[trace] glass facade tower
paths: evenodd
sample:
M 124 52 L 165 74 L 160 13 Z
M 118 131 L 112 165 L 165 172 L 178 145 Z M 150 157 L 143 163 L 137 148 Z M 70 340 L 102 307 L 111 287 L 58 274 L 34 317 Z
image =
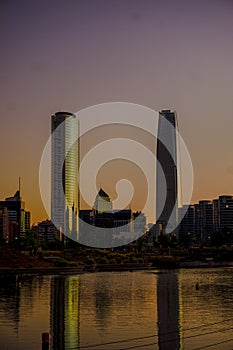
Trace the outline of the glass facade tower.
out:
M 177 138 L 176 134 L 177 126 L 177 118 L 175 112 L 168 110 L 162 110 L 159 114 L 158 134 L 157 145 L 157 160 L 156 183 L 156 202 L 157 222 L 160 226 L 162 231 L 168 233 L 176 233 L 176 228 L 178 220 L 178 183 L 177 162 L 178 164 L 177 155 Z
M 68 236 L 73 236 L 71 237 L 77 240 L 79 204 L 78 175 L 79 160 L 78 121 L 74 114 L 66 112 L 58 112 L 52 116 L 51 123 L 52 142 L 51 157 L 51 218 L 56 227 Z

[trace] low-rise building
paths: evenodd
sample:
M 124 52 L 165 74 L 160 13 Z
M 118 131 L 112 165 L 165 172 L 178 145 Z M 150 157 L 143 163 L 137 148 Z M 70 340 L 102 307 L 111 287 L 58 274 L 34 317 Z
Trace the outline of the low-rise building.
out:
M 61 240 L 60 232 L 55 226 L 52 222 L 53 221 L 46 219 L 48 220 L 43 221 L 38 223 L 37 233 L 38 235 L 38 239 L 39 243 L 43 243 L 56 242 Z

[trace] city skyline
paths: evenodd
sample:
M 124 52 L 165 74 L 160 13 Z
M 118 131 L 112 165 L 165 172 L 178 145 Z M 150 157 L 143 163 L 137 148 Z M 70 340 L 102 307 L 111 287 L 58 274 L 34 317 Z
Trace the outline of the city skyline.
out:
M 98 0 L 94 3 L 79 1 L 71 1 L 68 6 L 59 1 L 48 4 L 33 4 L 25 0 L 22 5 L 5 3 L 1 4 L 2 57 L 0 67 L 0 83 L 2 102 L 0 107 L 2 136 L 1 141 L 1 200 L 15 192 L 18 176 L 22 177 L 22 191 L 29 210 L 33 213 L 33 223 L 45 218 L 46 214 L 40 199 L 38 173 L 41 154 L 49 136 L 49 118 L 55 111 L 64 110 L 75 112 L 87 106 L 110 101 L 121 101 L 138 103 L 157 110 L 168 108 L 178 112 L 180 132 L 188 147 L 194 165 L 194 188 L 192 204 L 201 199 L 216 198 L 220 195 L 233 193 L 232 129 L 233 125 L 232 116 L 233 104 L 231 94 L 233 83 L 232 69 L 233 49 L 231 35 L 233 25 L 232 20 L 233 6 L 230 1 L 208 1 L 204 2 L 181 1 L 173 2 L 147 1 L 146 5 L 139 1 L 128 1 L 122 2 Z M 70 24 L 66 26 L 56 25 L 61 22 Z
M 63 125 L 53 139 L 51 137 L 51 160 L 52 158 L 51 167 L 51 199 L 53 196 L 53 192 L 57 192 L 53 188 L 53 179 L 55 174 L 55 182 L 58 181 L 57 174 L 60 171 L 54 171 L 53 168 L 56 168 L 56 158 L 59 158 L 58 165 L 62 170 L 62 185 L 64 189 L 64 199 L 66 203 L 71 209 L 72 212 L 68 220 L 71 225 L 69 231 L 71 234 L 72 230 L 73 211 L 76 212 L 76 217 L 79 210 L 84 210 L 92 208 L 85 201 L 81 196 L 82 200 L 81 201 L 84 206 L 80 206 L 80 198 L 79 191 L 77 183 L 78 173 L 76 168 L 76 172 L 75 181 L 66 178 L 64 170 L 65 168 L 65 164 L 69 162 L 69 167 L 75 168 L 74 164 L 75 165 L 79 164 L 80 150 L 80 141 L 77 135 L 78 131 L 80 128 L 80 123 L 79 119 L 76 115 L 71 112 L 59 112 L 54 113 L 51 118 L 51 135 L 53 135 L 53 132 L 59 127 Z M 177 115 L 176 111 L 166 110 L 161 110 L 159 113 L 159 122 L 158 131 L 160 127 L 159 135 L 160 134 L 159 138 L 164 141 L 169 143 L 166 145 L 170 151 L 174 151 L 173 156 L 176 162 L 178 162 L 177 153 L 177 148 L 179 148 L 176 140 L 171 140 L 171 144 L 167 141 L 168 139 L 167 131 L 165 131 L 166 124 L 162 125 L 161 117 L 165 117 L 166 120 L 170 121 L 173 126 L 178 130 L 177 125 Z M 232 197 L 232 194 L 228 193 L 220 193 L 219 196 L 212 198 L 199 198 L 196 202 L 192 201 L 191 203 L 187 204 L 183 203 L 183 207 L 179 205 L 179 209 L 184 209 L 190 204 L 191 207 L 196 205 L 201 202 L 205 202 L 211 205 L 218 200 L 217 197 L 228 197 Z M 172 181 L 172 182 L 176 183 L 175 187 L 177 187 L 174 192 L 173 189 L 174 185 L 170 183 L 171 187 L 167 190 L 175 193 L 171 194 L 173 199 L 171 205 L 176 199 L 176 201 L 181 203 L 180 198 L 178 193 L 179 191 L 179 176 L 177 170 Z M 51 215 L 47 212 L 45 216 L 41 219 L 36 222 L 34 222 L 35 224 L 41 221 L 46 220 L 49 218 L 53 221 L 58 221 L 56 218 L 53 220 L 53 210 L 56 214 L 56 210 L 52 200 L 51 203 Z M 168 213 L 165 219 L 161 217 L 165 214 L 163 213 L 157 222 L 162 224 L 164 229 L 168 220 Z M 73 185 L 74 186 L 76 182 L 75 192 L 75 196 L 73 189 L 69 188 L 69 192 L 66 193 L 66 182 L 69 186 L 70 181 L 74 181 Z M 157 146 L 157 159 L 160 164 L 164 155 L 164 154 L 159 155 L 158 143 Z M 156 208 L 160 198 L 163 205 L 164 203 L 163 193 L 161 193 L 161 198 L 156 194 Z M 21 179 L 19 176 L 18 181 L 19 190 L 16 193 L 21 189 Z M 163 169 L 168 175 L 168 180 L 171 175 L 167 172 L 168 168 Z M 147 223 L 156 223 L 156 221 L 147 220 Z M 71 165 L 73 160 L 72 156 L 76 156 L 75 162 Z M 101 187 L 101 182 L 99 182 L 99 187 L 100 191 L 104 191 Z M 77 139 L 78 141 L 72 147 L 72 142 Z M 72 117 L 75 121 L 75 125 L 73 121 L 68 121 Z M 177 213 L 173 214 L 178 216 L 178 206 L 176 209 Z M 161 172 L 162 167 L 161 169 L 157 167 L 157 171 Z M 67 215 L 66 210 L 63 210 L 65 216 Z M 55 188 L 56 190 L 59 186 L 56 183 Z M 170 212 L 172 208 L 164 210 Z M 141 210 L 137 208 L 134 208 L 135 211 Z M 174 149 L 173 148 L 174 141 L 176 145 Z M 59 153 L 56 149 L 57 145 L 59 149 Z M 63 157 L 65 160 L 62 167 Z M 162 208 L 163 207 L 159 208 L 159 212 L 161 212 Z M 167 166 L 167 164 L 162 162 L 162 164 Z M 131 203 L 128 206 L 129 209 L 131 207 Z M 181 165 L 177 163 L 178 168 Z M 63 231 L 64 227 L 60 226 Z M 72 161 L 68 158 L 72 157 Z M 159 141 L 159 146 L 161 147 L 160 142 Z M 160 177 L 164 175 L 159 174 Z M 98 190 L 96 193 L 98 197 Z M 61 207 L 61 203 L 59 203 L 60 208 Z M 4 202 L 3 198 L 0 199 Z M 166 191 L 162 189 L 162 192 Z M 9 200 L 6 197 L 5 200 Z M 122 210 L 122 208 L 116 210 Z M 60 225 L 55 225 L 58 227 Z M 171 120 L 169 119 L 171 116 Z M 69 136 L 67 139 L 67 135 Z M 82 153 L 82 157 L 84 156 Z M 103 188 L 106 186 L 102 186 Z M 74 200 L 76 197 L 76 201 Z M 64 206 L 64 202 L 62 205 Z M 29 205 L 30 208 L 30 202 Z

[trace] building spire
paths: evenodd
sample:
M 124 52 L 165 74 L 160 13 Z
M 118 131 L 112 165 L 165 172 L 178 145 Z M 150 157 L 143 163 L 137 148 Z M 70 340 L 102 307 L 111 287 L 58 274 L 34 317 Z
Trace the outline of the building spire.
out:
M 21 184 L 21 180 L 20 175 L 18 181 L 18 186 L 19 194 L 20 196 Z

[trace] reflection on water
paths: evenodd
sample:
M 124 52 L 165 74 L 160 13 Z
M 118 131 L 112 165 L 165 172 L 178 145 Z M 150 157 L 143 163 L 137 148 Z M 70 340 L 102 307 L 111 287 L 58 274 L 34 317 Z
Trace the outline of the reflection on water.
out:
M 38 349 L 41 343 L 41 333 L 49 329 L 49 316 L 48 312 L 50 305 L 50 280 L 44 277 L 32 278 L 25 278 L 20 288 L 17 286 L 15 276 L 10 276 L 4 279 L 1 279 L 0 284 L 0 330 L 1 350 L 30 349 Z
M 18 288 L 14 276 L 0 281 L 0 343 L 1 350 L 41 350 L 41 332 L 50 332 L 50 349 L 57 350 L 93 349 L 110 350 L 140 349 L 157 350 L 170 350 L 206 348 L 210 345 L 215 349 L 227 350 L 233 347 L 233 331 L 232 327 L 233 315 L 232 303 L 233 299 L 233 288 L 232 269 L 205 269 L 197 270 L 109 273 L 95 273 L 72 276 L 29 276 L 24 279 L 22 285 Z M 198 281 L 200 287 L 197 291 L 195 286 Z
M 79 295 L 80 291 L 79 280 L 79 276 L 69 276 L 67 277 L 61 276 L 59 277 L 54 277 L 51 281 L 51 285 L 50 322 L 51 344 L 51 349 L 55 350 L 60 349 L 60 350 L 72 348 L 73 349 L 79 349 L 79 323 L 80 319 L 79 314 L 80 313 L 79 306 Z
M 95 282 L 94 290 L 95 302 L 95 307 L 96 319 L 98 324 L 100 328 L 104 330 L 107 327 L 109 320 L 111 317 L 112 296 L 111 292 L 111 280 L 105 278 L 105 280 L 103 284 L 102 281 L 97 279 Z
M 50 326 L 52 349 L 59 349 L 63 350 L 65 341 L 64 337 L 65 309 L 65 277 L 54 278 L 51 282 L 51 290 L 50 297 L 51 295 L 50 312 L 50 322 L 51 322 Z
M 126 273 L 101 273 L 80 276 L 81 280 L 80 308 L 81 312 L 80 333 L 80 347 L 95 344 L 111 343 L 112 344 L 101 345 L 101 350 L 117 349 L 124 348 L 130 345 L 143 345 L 146 340 L 141 338 L 156 333 L 156 324 L 157 320 L 156 309 L 156 275 L 139 272 L 132 273 L 128 272 Z M 141 337 L 137 341 L 127 341 L 130 338 Z M 118 343 L 116 341 L 128 339 L 126 342 Z
M 158 275 L 157 286 L 157 294 L 158 316 L 158 332 L 159 350 L 177 350 L 181 349 L 180 338 L 180 299 L 177 273 L 162 273 Z

